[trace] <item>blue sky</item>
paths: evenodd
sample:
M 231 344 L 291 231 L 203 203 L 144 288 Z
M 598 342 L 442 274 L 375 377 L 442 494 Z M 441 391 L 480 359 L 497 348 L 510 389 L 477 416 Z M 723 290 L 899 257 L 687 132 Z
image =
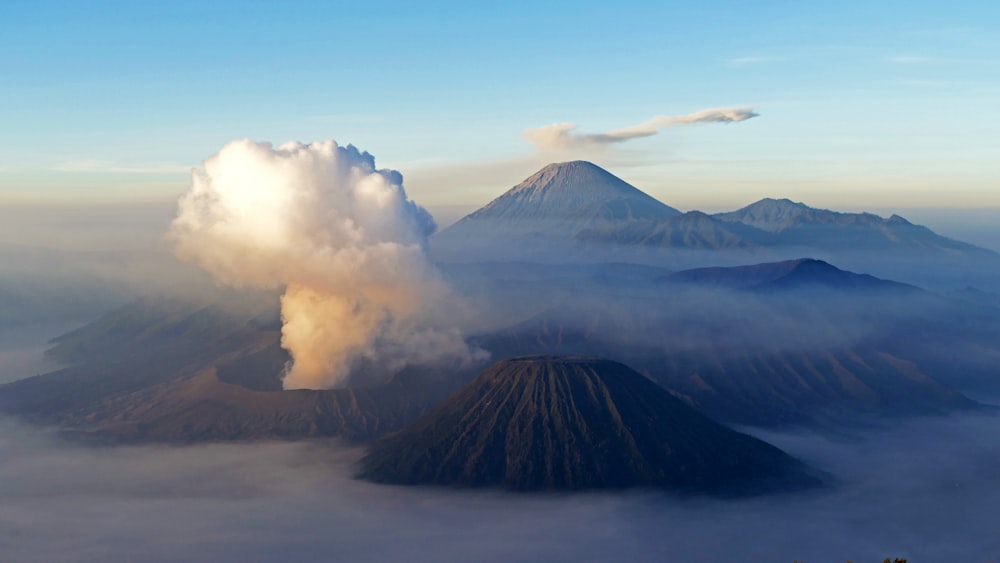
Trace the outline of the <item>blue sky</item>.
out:
M 189 170 L 235 137 L 267 141 L 335 139 L 373 152 L 379 164 L 403 171 L 412 197 L 429 206 L 482 204 L 534 170 L 547 159 L 590 158 L 672 205 L 686 209 L 735 207 L 766 196 L 786 196 L 820 206 L 846 209 L 899 207 L 1000 208 L 1000 8 L 992 2 L 631 2 L 474 3 L 470 2 L 56 2 L 9 0 L 0 7 L 0 204 L 170 200 L 188 186 Z M 681 115 L 713 107 L 753 107 L 761 116 L 743 123 L 668 127 L 656 136 L 628 141 L 599 154 L 538 155 L 521 135 L 523 130 L 558 122 L 575 122 L 580 132 L 602 132 L 643 122 L 655 115 Z

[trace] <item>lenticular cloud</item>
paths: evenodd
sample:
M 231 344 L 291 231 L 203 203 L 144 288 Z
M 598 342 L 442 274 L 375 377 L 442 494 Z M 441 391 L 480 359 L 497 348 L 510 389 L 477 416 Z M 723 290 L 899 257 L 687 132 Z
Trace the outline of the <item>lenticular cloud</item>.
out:
M 429 213 L 407 198 L 399 172 L 376 169 L 373 155 L 329 140 L 311 144 L 287 143 L 275 149 L 269 144 L 242 140 L 229 143 L 219 153 L 205 161 L 203 170 L 193 170 L 191 188 L 181 197 L 170 234 L 177 256 L 207 270 L 218 282 L 232 287 L 282 288 L 282 345 L 293 356 L 284 378 L 285 389 L 338 387 L 348 383 L 352 367 L 360 360 L 391 370 L 447 358 L 467 361 L 483 352 L 469 350 L 458 331 L 429 321 L 444 304 L 450 292 L 426 254 L 426 241 L 436 227 Z

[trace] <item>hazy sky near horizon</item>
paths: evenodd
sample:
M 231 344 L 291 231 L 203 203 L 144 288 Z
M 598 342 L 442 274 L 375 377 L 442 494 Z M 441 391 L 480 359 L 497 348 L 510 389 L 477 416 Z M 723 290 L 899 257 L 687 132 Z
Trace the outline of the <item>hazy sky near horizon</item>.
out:
M 337 139 L 373 153 L 379 166 L 401 170 L 412 198 L 427 206 L 482 205 L 550 160 L 590 159 L 671 205 L 681 208 L 737 207 L 765 196 L 786 197 L 830 208 L 1000 208 L 1000 32 L 1000 5 L 983 1 L 910 1 L 815 3 L 791 2 L 540 2 L 485 5 L 463 2 L 201 2 L 14 1 L 0 5 L 0 129 L 0 205 L 130 202 L 174 199 L 190 184 L 190 170 L 234 138 L 270 141 Z M 556 123 L 576 123 L 578 133 L 598 134 L 642 124 L 655 116 L 683 116 L 710 108 L 753 108 L 760 116 L 737 124 L 703 123 L 664 127 L 659 133 L 608 146 L 539 154 L 522 132 Z

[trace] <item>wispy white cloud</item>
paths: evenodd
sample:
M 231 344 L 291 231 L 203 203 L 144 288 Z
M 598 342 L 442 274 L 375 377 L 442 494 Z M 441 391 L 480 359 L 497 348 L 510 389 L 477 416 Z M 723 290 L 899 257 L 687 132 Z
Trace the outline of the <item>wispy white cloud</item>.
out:
M 754 110 L 747 108 L 726 108 L 705 110 L 682 116 L 658 116 L 636 125 L 601 133 L 588 134 L 575 132 L 575 124 L 557 124 L 526 130 L 521 135 L 532 143 L 536 150 L 528 153 L 487 160 L 471 162 L 428 160 L 392 163 L 394 168 L 405 170 L 408 189 L 422 203 L 433 205 L 460 203 L 478 206 L 556 159 L 568 157 L 567 152 L 573 152 L 572 158 L 586 158 L 598 164 L 618 171 L 628 168 L 640 168 L 649 164 L 653 157 L 641 150 L 606 150 L 611 146 L 619 144 L 631 139 L 655 135 L 664 127 L 700 123 L 729 123 L 743 121 L 758 116 Z M 656 153 L 655 162 L 664 163 L 664 155 Z
M 732 123 L 745 121 L 760 115 L 752 109 L 737 107 L 708 109 L 681 116 L 672 116 L 660 115 L 638 124 L 601 133 L 577 133 L 575 123 L 559 123 L 526 130 L 521 134 L 541 152 L 563 151 L 574 149 L 598 149 L 633 139 L 656 135 L 662 129 L 668 127 L 701 123 Z

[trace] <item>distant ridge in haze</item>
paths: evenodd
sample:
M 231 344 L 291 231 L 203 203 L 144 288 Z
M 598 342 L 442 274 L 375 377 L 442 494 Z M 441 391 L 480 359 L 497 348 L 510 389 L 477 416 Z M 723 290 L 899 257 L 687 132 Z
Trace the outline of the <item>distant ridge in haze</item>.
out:
M 832 249 L 879 250 L 886 248 L 901 248 L 948 251 L 954 253 L 973 252 L 992 253 L 984 249 L 939 235 L 926 227 L 914 224 L 897 214 L 886 218 L 870 213 L 845 213 L 810 207 L 804 204 L 786 199 L 766 198 L 735 211 L 716 214 L 712 217 L 724 222 L 741 224 L 775 236 L 771 244 L 789 246 L 810 246 L 818 248 Z
M 939 235 L 926 227 L 914 224 L 897 215 L 885 218 L 869 213 L 845 213 L 815 208 L 786 199 L 766 198 L 738 210 L 710 215 L 696 211 L 661 219 L 602 225 L 583 230 L 576 235 L 577 241 L 672 249 L 707 250 L 730 250 L 735 249 L 780 251 L 791 247 L 810 248 L 832 252 L 852 252 L 883 251 L 892 249 L 942 252 L 949 255 L 976 254 L 994 254 L 987 250 Z
M 773 446 L 715 423 L 640 374 L 617 362 L 596 358 L 556 356 L 533 356 L 500 361 L 410 427 L 379 441 L 362 462 L 362 477 L 379 482 L 474 487 L 499 487 L 520 491 L 642 487 L 661 487 L 683 491 L 721 493 L 753 493 L 815 485 L 820 481 L 809 474 L 806 467 Z
M 840 269 L 824 261 L 808 258 L 794 260 L 733 267 L 716 267 L 687 270 L 675 273 L 665 277 L 666 281 L 704 286 L 737 289 L 757 289 L 762 290 L 823 288 L 830 289 L 877 291 L 919 291 L 915 286 L 882 279 L 866 274 L 858 274 Z
M 548 165 L 488 204 L 435 235 L 429 243 L 434 261 L 456 263 L 511 261 L 544 262 L 634 262 L 678 269 L 757 262 L 774 262 L 810 255 L 855 269 L 928 287 L 953 289 L 958 272 L 964 285 L 973 284 L 995 291 L 1000 285 L 1000 254 L 943 236 L 894 214 L 888 218 L 869 213 L 846 213 L 816 208 L 786 199 L 766 198 L 732 212 L 709 214 L 697 211 L 679 212 L 590 162 L 576 161 Z
M 672 248 L 702 250 L 753 250 L 766 244 L 767 236 L 758 236 L 754 229 L 743 225 L 720 221 L 700 211 L 692 211 L 659 220 L 641 221 L 625 225 L 618 224 L 586 229 L 576 234 L 575 241 L 583 243 L 594 242 L 659 248 L 666 249 Z

